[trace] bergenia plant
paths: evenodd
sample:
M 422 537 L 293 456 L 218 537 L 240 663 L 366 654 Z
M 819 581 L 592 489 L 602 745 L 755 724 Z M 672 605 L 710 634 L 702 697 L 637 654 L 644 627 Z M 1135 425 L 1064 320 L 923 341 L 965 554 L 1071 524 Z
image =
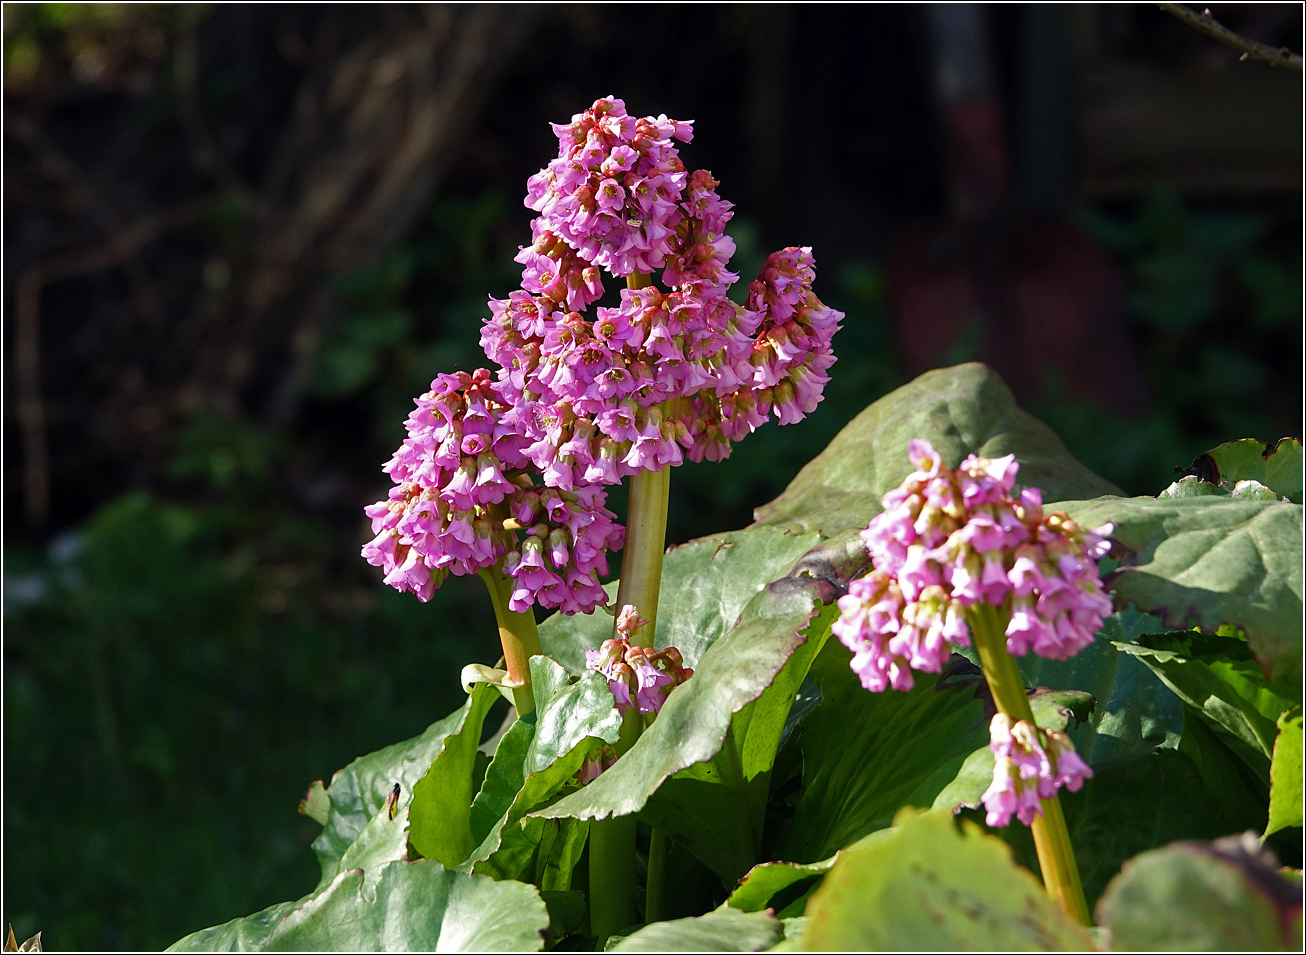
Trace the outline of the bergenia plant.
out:
M 559 154 L 526 185 L 532 240 L 520 249 L 521 287 L 491 298 L 481 332 L 484 368 L 440 370 L 407 419 L 407 438 L 385 467 L 395 486 L 367 510 L 372 536 L 361 552 L 390 585 L 426 602 L 449 574 L 481 576 L 495 611 L 504 657 L 431 678 L 465 681 L 467 702 L 416 738 L 361 758 L 309 790 L 300 810 L 324 826 L 316 842 L 323 878 L 310 895 L 184 938 L 176 949 L 540 950 L 994 949 L 1300 948 L 1301 882 L 1281 875 L 1269 847 L 1291 853 L 1302 826 L 1302 443 L 1231 442 L 1203 456 L 1200 469 L 1153 497 L 1129 498 L 1075 461 L 982 364 L 933 371 L 871 404 L 746 528 L 665 549 L 670 470 L 685 461 L 719 461 L 763 423 L 797 424 L 821 402 L 842 314 L 816 297 L 813 250 L 796 246 L 771 254 L 736 304 L 730 207 L 710 173 L 684 165 L 691 122 L 629 115 L 621 99 L 603 98 L 556 130 Z M 514 704 L 498 733 L 486 719 L 502 693 Z M 608 498 L 625 484 L 628 520 L 620 526 Z

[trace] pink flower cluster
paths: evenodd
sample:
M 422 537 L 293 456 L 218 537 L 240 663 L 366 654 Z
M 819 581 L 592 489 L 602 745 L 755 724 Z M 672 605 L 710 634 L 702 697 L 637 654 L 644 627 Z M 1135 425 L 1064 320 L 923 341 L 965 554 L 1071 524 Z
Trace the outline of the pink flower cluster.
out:
M 1007 826 L 1014 814 L 1024 825 L 1030 825 L 1036 814 L 1042 813 L 1042 800 L 1053 798 L 1061 786 L 1077 792 L 1094 773 L 1078 754 L 1065 734 L 1039 728 L 1024 720 L 1013 722 L 1007 714 L 997 713 L 990 724 L 991 739 L 990 746 L 996 760 L 994 779 L 982 797 L 988 826 Z
M 927 441 L 913 440 L 908 454 L 916 470 L 883 498 L 883 510 L 861 534 L 874 568 L 841 596 L 834 631 L 854 655 L 852 666 L 868 690 L 911 689 L 911 669 L 937 673 L 952 651 L 971 642 L 967 614 L 976 605 L 989 604 L 1006 613 L 1006 647 L 1017 656 L 1031 651 L 1046 658 L 1065 659 L 1089 644 L 1112 607 L 1099 579 L 1095 560 L 1106 554 L 1111 525 L 1088 531 L 1060 513 L 1044 515 L 1040 491 L 1029 487 L 1013 498 L 1018 467 L 1012 455 L 993 460 L 970 456 L 955 470 L 943 467 L 940 456 Z
M 632 605 L 626 605 L 617 619 L 617 632 L 622 636 L 604 641 L 599 649 L 586 649 L 586 667 L 607 677 L 619 712 L 624 716 L 632 707 L 640 714 L 650 717 L 660 711 L 670 692 L 693 675 L 694 670 L 683 666 L 683 658 L 676 648 L 670 646 L 659 652 L 650 647 L 634 645 L 630 642 L 646 624 Z
M 581 767 L 573 776 L 580 786 L 587 785 L 617 762 L 617 754 L 614 747 L 607 744 L 601 744 L 586 755 Z
M 687 174 L 671 140 L 689 141 L 691 124 L 660 117 L 630 118 L 621 100 L 608 98 L 558 129 L 560 156 L 531 181 L 526 205 L 542 213 L 532 225 L 535 242 L 517 257 L 526 266 L 521 290 L 491 304 L 480 342 L 488 356 L 499 365 L 504 396 L 513 407 L 514 425 L 529 439 L 525 452 L 551 486 L 569 488 L 582 483 L 612 484 L 631 474 L 681 464 L 684 458 L 718 460 L 773 413 L 781 424 L 795 423 L 817 406 L 834 359 L 830 341 L 843 315 L 823 305 L 812 292 L 815 271 L 810 249 L 789 248 L 772 255 L 749 290 L 747 306 L 736 306 L 726 295 L 738 276 L 727 269 L 735 244 L 723 232 L 732 207 L 715 193 L 718 182 L 702 169 Z M 660 273 L 669 291 L 652 286 L 622 289 L 619 306 L 598 308 L 592 319 L 582 312 L 602 295 L 599 266 L 619 275 Z
M 598 578 L 609 571 L 605 551 L 621 547 L 625 531 L 605 507 L 606 495 L 600 487 L 585 486 L 569 491 L 537 485 L 528 474 L 521 436 L 504 423 L 506 407 L 487 369 L 439 376 L 407 419 L 408 437 L 384 468 L 396 482 L 387 499 L 366 508 L 375 538 L 361 549 L 365 560 L 386 570 L 385 582 L 426 602 L 448 573 L 470 574 L 502 563 L 504 573 L 513 581 L 510 609 L 523 612 L 534 602 L 569 613 L 587 612 L 607 600 Z M 511 517 L 516 531 L 504 525 Z

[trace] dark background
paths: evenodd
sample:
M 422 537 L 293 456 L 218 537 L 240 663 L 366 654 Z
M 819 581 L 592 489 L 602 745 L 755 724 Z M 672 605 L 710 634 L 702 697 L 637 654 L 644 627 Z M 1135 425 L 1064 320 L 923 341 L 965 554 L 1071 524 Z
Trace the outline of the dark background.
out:
M 294 812 L 307 785 L 364 753 L 415 734 L 458 704 L 460 666 L 497 657 L 490 606 L 477 581 L 452 578 L 428 605 L 388 590 L 357 555 L 367 531 L 361 509 L 388 488 L 380 467 L 403 436 L 403 416 L 436 373 L 483 364 L 476 341 L 488 294 L 504 298 L 520 277 L 511 255 L 529 238 L 524 181 L 557 151 L 551 128 L 606 93 L 624 97 L 631 112 L 697 120 L 686 164 L 711 169 L 736 209 L 737 263 L 746 283 L 768 251 L 790 244 L 814 247 L 820 297 L 847 314 L 825 403 L 800 426 L 763 428 L 721 465 L 686 465 L 675 475 L 669 535 L 674 542 L 745 524 L 862 407 L 926 368 L 976 358 L 990 362 L 1083 461 L 1133 494 L 1156 494 L 1195 456 L 1226 439 L 1301 434 L 1302 304 L 1301 75 L 1247 61 L 1150 6 L 829 7 L 817 6 L 367 6 L 5 4 L 4 9 L 4 920 L 58 948 L 160 948 L 186 933 L 302 894 L 315 883 L 314 824 Z M 1260 41 L 1301 50 L 1301 6 L 1293 4 L 1214 5 L 1216 18 Z

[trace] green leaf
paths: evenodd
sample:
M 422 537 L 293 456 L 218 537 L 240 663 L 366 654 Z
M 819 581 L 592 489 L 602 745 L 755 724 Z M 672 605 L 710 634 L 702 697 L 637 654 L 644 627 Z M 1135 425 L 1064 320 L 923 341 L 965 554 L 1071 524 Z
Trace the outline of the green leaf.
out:
M 742 911 L 753 912 L 775 907 L 773 900 L 779 893 L 818 879 L 831 868 L 840 856 L 840 851 L 830 858 L 819 862 L 806 864 L 783 862 L 770 862 L 757 865 L 747 873 L 727 899 L 727 904 Z
M 734 715 L 766 691 L 794 652 L 807 641 L 814 616 L 815 594 L 824 592 L 821 581 L 796 581 L 785 577 L 766 590 L 740 624 L 709 646 L 695 669 L 694 676 L 670 694 L 658 716 L 627 754 L 589 785 L 534 815 L 549 818 L 600 819 L 636 813 L 645 807 L 651 794 L 671 776 L 696 764 L 709 761 L 720 752 L 728 736 Z
M 927 438 L 952 467 L 970 453 L 993 458 L 1014 452 L 1020 463 L 1019 483 L 1042 488 L 1044 500 L 1081 499 L 1119 492 L 1117 488 L 1078 464 L 1048 427 L 1017 407 L 1010 392 L 999 376 L 982 364 L 972 363 L 929 372 L 873 403 L 844 428 L 821 454 L 806 465 L 780 497 L 756 511 L 757 525 L 787 527 L 830 535 L 865 526 L 880 509 L 880 499 L 912 470 L 907 457 L 909 440 Z
M 1169 689 L 1145 666 L 1111 641 L 1133 641 L 1141 631 L 1158 628 L 1159 622 L 1131 607 L 1108 616 L 1093 643 L 1068 660 L 1048 660 L 1031 653 L 1017 661 L 1028 684 L 1082 691 L 1092 695 L 1095 705 L 1087 719 L 1069 726 L 1067 732 L 1080 755 L 1091 764 L 1150 751 L 1157 746 L 1176 748 L 1183 725 L 1182 706 Z
M 1096 909 L 1097 922 L 1110 930 L 1113 949 L 1124 951 L 1236 951 L 1301 950 L 1300 915 L 1302 900 L 1301 885 L 1293 885 L 1279 875 L 1272 856 L 1262 851 L 1251 834 L 1210 844 L 1182 842 L 1144 853 L 1130 860 L 1108 887 Z
M 314 893 L 321 892 L 343 872 L 353 869 L 362 870 L 365 874 L 363 890 L 366 895 L 372 895 L 380 867 L 390 861 L 408 861 L 409 804 L 400 808 L 392 798 L 391 803 L 381 809 L 328 872 L 324 872 Z
M 815 534 L 798 536 L 770 527 L 765 530 L 736 531 L 702 538 L 669 550 L 664 559 L 656 639 L 657 647 L 676 646 L 688 666 L 695 668 L 707 648 L 734 625 L 743 609 L 769 582 L 786 575 L 795 563 L 822 540 Z M 613 619 L 607 613 L 599 612 L 587 615 L 553 615 L 539 627 L 544 652 L 575 674 L 584 671 L 584 649 L 597 647 L 612 635 Z M 615 597 L 617 581 L 608 584 L 609 597 Z
M 811 862 L 826 858 L 858 838 L 890 824 L 900 806 L 928 806 L 957 775 L 967 756 L 988 743 L 988 726 L 976 679 L 954 682 L 920 672 L 911 691 L 872 693 L 864 689 L 850 667 L 851 652 L 834 640 L 829 642 L 812 668 L 812 677 L 821 687 L 822 701 L 807 717 L 799 730 L 804 762 L 803 789 L 791 825 L 778 850 L 778 858 L 796 862 Z
M 754 952 L 769 949 L 784 937 L 784 926 L 769 912 L 744 913 L 727 905 L 701 916 L 653 923 L 625 937 L 607 950 L 614 952 Z
M 217 952 L 261 950 L 276 927 L 284 918 L 302 904 L 304 900 L 279 903 L 252 915 L 240 918 L 187 935 L 170 946 L 165 950 L 171 952 Z
M 1205 716 L 1189 706 L 1185 706 L 1185 721 L 1179 751 L 1190 758 L 1196 766 L 1204 788 L 1228 823 L 1224 832 L 1265 829 L 1269 794 L 1268 764 L 1258 770 L 1253 769 L 1245 758 L 1247 747 L 1240 747 L 1239 753 L 1229 744 L 1236 741 L 1212 728 Z
M 1298 705 L 1293 711 L 1282 714 L 1277 723 L 1279 731 L 1274 747 L 1270 773 L 1271 785 L 1270 790 L 1269 823 L 1265 834 L 1269 835 L 1283 828 L 1303 825 L 1303 711 Z
M 1118 643 L 1118 648 L 1143 662 L 1184 702 L 1207 718 L 1217 730 L 1225 732 L 1241 743 L 1243 748 L 1235 747 L 1259 774 L 1266 772 L 1277 732 L 1276 722 L 1279 716 L 1301 700 L 1301 686 L 1269 682 L 1244 642 L 1234 638 L 1192 630 L 1142 635 L 1138 644 Z
M 573 680 L 563 668 L 545 656 L 535 656 L 530 663 L 538 707 L 514 737 L 512 729 L 506 734 L 494 761 L 502 764 L 500 771 L 487 771 L 485 782 L 473 808 L 475 834 L 480 844 L 464 864 L 478 873 L 530 881 L 551 889 L 568 889 L 589 829 L 586 823 L 523 818 L 532 810 L 537 809 L 573 783 L 574 775 L 592 749 L 604 742 L 614 744 L 619 736 L 621 721 L 604 678 L 590 671 Z
M 397 782 L 401 787 L 401 799 L 405 799 L 444 749 L 447 738 L 462 731 L 477 697 L 470 697 L 463 707 L 432 725 L 419 736 L 356 759 L 333 776 L 327 792 L 329 807 L 326 825 L 313 846 L 326 873 L 358 836 L 364 827 L 386 803 Z
M 1301 682 L 1301 659 L 1303 582 L 1302 569 L 1303 514 L 1301 505 L 1215 497 L 1171 499 L 1105 497 L 1095 501 L 1064 502 L 1047 506 L 1048 511 L 1063 510 L 1084 526 L 1115 525 L 1110 537 L 1128 553 L 1108 583 L 1119 608 L 1133 602 L 1139 610 L 1158 616 L 1166 628 L 1177 630 L 1197 626 L 1213 631 L 1227 623 L 1242 629 L 1252 650 L 1270 681 Z
M 1283 438 L 1274 445 L 1265 444 L 1255 439 L 1248 438 L 1225 443 L 1201 456 L 1193 462 L 1192 469 L 1200 469 L 1202 477 L 1214 484 L 1218 484 L 1233 490 L 1240 481 L 1254 481 L 1269 488 L 1276 496 L 1287 498 L 1294 503 L 1303 504 L 1303 452 L 1301 439 Z
M 1008 846 L 967 822 L 958 830 L 947 812 L 920 812 L 904 809 L 895 820 L 895 827 L 857 849 L 843 853 L 810 900 L 800 944 L 804 951 L 960 950 L 999 951 L 1059 950 L 1094 950 L 1090 935 L 1059 910 L 1033 875 L 1013 864 Z
M 410 811 L 411 825 L 409 841 L 423 857 L 440 861 L 447 868 L 453 868 L 466 859 L 475 847 L 471 824 L 475 762 L 485 717 L 498 696 L 496 688 L 489 684 L 479 683 L 474 686 L 468 702 L 466 715 L 456 730 L 445 737 L 441 749 L 414 788 Z
M 409 862 L 393 862 L 381 867 L 372 898 L 363 889 L 363 873 L 358 870 L 345 871 L 323 892 L 289 913 L 278 925 L 263 947 L 273 951 L 539 951 L 550 922 L 546 906 L 533 886 L 449 871 L 432 858 Z

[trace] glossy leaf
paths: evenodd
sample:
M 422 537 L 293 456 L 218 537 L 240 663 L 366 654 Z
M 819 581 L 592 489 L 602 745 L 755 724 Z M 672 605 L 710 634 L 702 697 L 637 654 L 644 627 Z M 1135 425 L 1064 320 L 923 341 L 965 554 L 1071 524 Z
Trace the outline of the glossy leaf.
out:
M 470 697 L 460 709 L 432 725 L 418 737 L 386 748 L 355 760 L 334 775 L 326 792 L 329 802 L 326 825 L 313 845 L 324 871 L 328 871 L 357 837 L 364 827 L 386 803 L 396 782 L 401 788 L 401 801 L 407 801 L 416 785 L 444 749 L 447 738 L 462 731 L 476 700 L 478 709 L 482 705 L 479 697 Z M 483 694 L 495 692 L 487 688 L 477 691 Z
M 1288 827 L 1303 826 L 1303 719 L 1301 706 L 1283 715 L 1277 722 L 1279 733 L 1275 742 L 1270 774 L 1271 779 L 1269 813 L 1269 820 L 1266 835 Z
M 1225 443 L 1203 455 L 1193 463 L 1192 469 L 1205 481 L 1232 489 L 1241 481 L 1251 480 L 1266 486 L 1275 494 L 1302 505 L 1303 477 L 1303 457 L 1302 442 L 1295 438 L 1284 438 L 1272 446 L 1249 438 Z
M 1048 897 L 1039 881 L 1028 871 L 1014 865 L 1008 846 L 967 822 L 958 829 L 947 812 L 919 812 L 907 809 L 896 818 L 895 827 L 859 848 L 844 853 L 811 898 L 800 946 L 809 951 L 959 950 L 1020 951 L 1045 950 L 1079 951 L 1096 948 L 1086 930 L 1072 922 Z
M 824 859 L 868 833 L 889 825 L 903 805 L 928 806 L 957 775 L 967 756 L 988 743 L 988 725 L 975 679 L 953 683 L 920 672 L 912 691 L 872 693 L 864 689 L 850 667 L 851 653 L 836 641 L 829 641 L 812 669 L 812 677 L 821 687 L 822 701 L 806 718 L 799 731 L 804 763 L 803 786 L 791 826 L 781 843 L 777 858 L 797 863 Z
M 828 535 L 865 526 L 880 509 L 880 499 L 912 470 L 907 457 L 908 441 L 919 437 L 930 440 L 949 466 L 956 466 L 969 452 L 993 458 L 1014 452 L 1021 464 L 1019 483 L 1042 488 L 1044 500 L 1087 499 L 1119 490 L 1078 463 L 1046 425 L 1017 407 L 1009 390 L 998 375 L 982 364 L 972 363 L 929 372 L 873 403 L 844 428 L 821 454 L 806 465 L 780 497 L 756 511 L 757 525 L 795 528 L 803 533 L 818 531 Z
M 543 934 L 551 924 L 546 906 L 533 886 L 448 871 L 432 858 L 409 862 L 393 862 L 381 867 L 372 897 L 364 889 L 362 871 L 345 871 L 323 892 L 289 913 L 276 927 L 263 949 L 275 951 L 536 951 L 543 947 Z
M 770 528 L 763 530 L 734 531 L 695 540 L 669 550 L 664 558 L 655 643 L 656 647 L 676 646 L 688 666 L 695 668 L 707 648 L 734 625 L 743 609 L 768 583 L 787 574 L 799 559 L 821 541 L 817 534 L 797 535 Z M 573 673 L 584 671 L 584 648 L 597 647 L 612 635 L 614 618 L 600 610 L 590 615 L 553 615 L 539 627 L 545 652 Z M 615 597 L 616 581 L 608 584 L 609 597 Z
M 1109 583 L 1119 609 L 1133 602 L 1140 611 L 1156 615 L 1167 629 L 1179 630 L 1198 625 L 1212 632 L 1227 623 L 1244 630 L 1249 645 L 1270 681 L 1301 682 L 1303 582 L 1302 559 L 1303 522 L 1301 505 L 1212 497 L 1172 499 L 1106 497 L 1095 501 L 1064 502 L 1050 505 L 1047 510 L 1064 510 L 1082 524 L 1095 527 L 1109 522 L 1115 525 L 1111 537 L 1127 553 Z
M 806 589 L 792 589 L 775 600 L 769 590 L 760 596 L 759 609 L 706 649 L 693 677 L 670 694 L 659 715 L 627 754 L 584 789 L 570 795 L 535 815 L 551 818 L 599 819 L 631 814 L 643 809 L 652 793 L 674 774 L 715 757 L 726 741 L 734 715 L 765 692 L 793 653 L 807 641 L 807 629 L 816 613 L 814 604 L 819 582 L 811 581 Z
M 471 811 L 475 781 L 473 772 L 485 717 L 498 695 L 496 687 L 485 683 L 476 683 L 469 699 L 467 712 L 458 729 L 445 737 L 440 751 L 416 785 L 410 810 L 411 824 L 409 841 L 423 857 L 440 861 L 447 868 L 452 868 L 466 859 L 476 845 L 471 828 Z
M 653 794 L 640 816 L 643 821 L 675 838 L 719 876 L 726 887 L 734 884 L 757 860 L 768 793 L 769 776 L 789 710 L 797 690 L 827 638 L 837 609 L 830 603 L 806 626 L 806 641 L 797 648 L 762 695 L 735 714 L 722 748 L 712 759 L 695 764 L 675 774 Z
M 755 952 L 769 949 L 784 937 L 784 925 L 769 912 L 746 913 L 726 905 L 699 917 L 652 923 L 622 939 L 607 950 L 614 952 Z
M 1220 840 L 1213 844 L 1182 842 L 1144 853 L 1130 860 L 1107 888 L 1096 911 L 1097 922 L 1110 930 L 1113 949 L 1124 951 L 1236 951 L 1301 950 L 1302 889 L 1279 876 L 1274 860 L 1261 850 L 1251 834 L 1241 838 Z

